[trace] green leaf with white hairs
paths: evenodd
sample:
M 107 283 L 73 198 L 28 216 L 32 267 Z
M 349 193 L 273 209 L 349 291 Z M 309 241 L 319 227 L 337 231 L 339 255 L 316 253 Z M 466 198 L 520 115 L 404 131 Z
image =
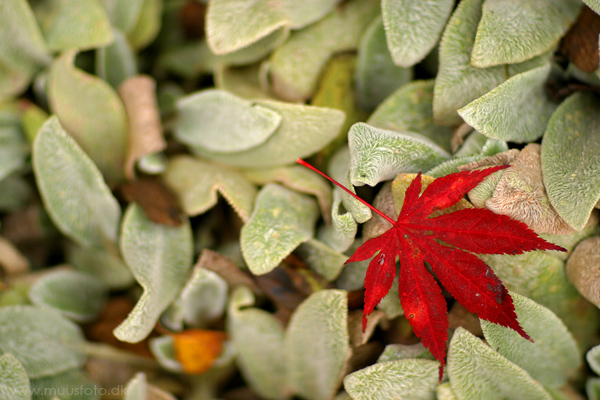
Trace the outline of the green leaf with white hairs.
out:
M 128 288 L 134 283 L 134 279 L 129 268 L 119 256 L 106 249 L 97 247 L 84 247 L 74 244 L 68 247 L 66 256 L 69 264 L 76 270 L 95 277 L 98 280 L 103 283 L 111 289 L 118 290 Z
M 318 239 L 331 248 L 339 252 L 344 252 L 351 246 L 354 241 L 357 231 L 357 225 L 356 221 L 350 212 L 341 213 L 340 208 L 342 205 L 342 196 L 343 190 L 333 190 L 333 205 L 331 209 L 331 224 L 320 228 L 317 235 Z
M 19 360 L 25 369 L 29 378 L 38 378 L 57 374 L 67 371 L 72 368 L 79 368 L 83 366 L 85 358 L 81 348 L 84 338 L 79 326 L 70 321 L 55 311 L 47 308 L 28 306 L 6 306 L 0 308 L 0 354 L 11 353 Z
M 370 110 L 374 109 L 390 94 L 396 89 L 409 82 L 413 77 L 413 72 L 412 68 L 404 68 L 396 66 L 391 57 L 387 44 L 382 18 L 376 18 L 371 24 L 365 32 L 360 42 L 358 50 L 358 57 L 356 67 L 356 82 L 357 100 L 364 110 Z
M 367 185 L 373 186 L 382 181 L 391 179 L 401 172 L 407 173 L 427 170 L 449 158 L 449 154 L 427 138 L 416 133 L 398 132 L 376 128 L 364 123 L 358 123 L 353 125 L 349 133 L 349 145 L 351 158 L 350 175 L 352 184 L 356 186 Z
M 127 384 L 125 387 L 124 396 L 124 400 L 176 400 L 176 398 L 172 395 L 147 382 L 146 375 L 142 372 L 138 372 Z
M 276 184 L 267 184 L 259 193 L 257 197 L 254 212 L 241 231 L 241 247 L 244 258 L 252 274 L 261 275 L 269 272 L 278 266 L 280 262 L 302 243 L 314 236 L 314 226 L 318 217 L 318 206 L 314 199 Z
M 230 154 L 219 152 L 212 152 L 195 146 L 191 150 L 204 157 L 223 163 L 239 167 L 252 168 L 276 166 L 292 163 L 298 158 L 302 158 L 317 152 L 334 139 L 339 133 L 345 118 L 344 113 L 338 110 L 321 107 L 317 107 L 273 101 L 257 100 L 256 104 L 269 109 L 281 115 L 282 119 L 278 129 L 262 144 L 250 149 Z
M 449 382 L 445 382 L 437 386 L 435 391 L 437 400 L 458 400 L 458 399 L 452 390 L 451 386 Z
M 462 327 L 460 327 L 455 331 L 450 343 L 448 354 L 448 371 L 451 387 L 457 398 L 469 400 L 481 399 L 498 400 L 506 399 L 519 400 L 551 400 L 551 396 L 546 392 L 542 385 L 531 377 L 526 371 L 509 361 Z
M 181 99 L 176 103 L 179 114 L 178 122 L 175 128 L 175 134 L 178 140 L 193 147 L 200 147 L 209 151 L 225 153 L 235 153 L 253 148 L 265 142 L 279 127 L 282 118 L 277 112 L 218 89 L 212 89 L 199 92 Z
M 586 393 L 588 397 L 589 400 L 599 400 L 600 398 L 600 378 L 588 378 L 585 386 L 586 388 Z M 558 399 L 561 400 L 563 399 Z
M 141 0 L 143 1 L 139 15 L 132 29 L 126 32 L 129 42 L 134 49 L 138 50 L 145 47 L 155 39 L 161 27 L 161 23 L 163 14 L 163 0 Z
M 23 177 L 15 175 L 11 175 L 0 180 L 0 212 L 9 212 L 24 208 L 25 206 L 29 204 L 33 196 L 33 189 L 29 182 Z
M 70 238 L 83 246 L 94 246 L 99 247 L 112 246 L 116 244 L 121 211 L 117 201 L 104 181 L 99 170 L 71 137 L 64 130 L 56 117 L 51 117 L 40 129 L 33 146 L 33 167 L 38 187 L 46 209 L 54 222 L 61 231 Z
M 47 397 L 42 394 L 49 393 L 60 394 L 60 400 L 100 400 L 102 388 L 90 379 L 87 374 L 80 369 L 72 369 L 63 373 L 31 380 L 31 392 L 34 393 L 33 400 L 55 400 L 59 397 Z
M 350 151 L 348 146 L 342 146 L 332 157 L 328 167 L 330 176 L 354 193 L 356 192 L 350 181 Z M 371 209 L 343 190 L 336 186 L 333 191 L 337 191 L 342 198 L 342 203 L 344 207 L 358 223 L 363 223 L 371 218 L 372 214 Z
M 54 61 L 48 76 L 48 97 L 51 109 L 58 117 L 63 127 L 77 142 L 103 173 L 107 181 L 111 183 L 119 182 L 123 177 L 123 168 L 127 142 L 127 118 L 124 107 L 117 93 L 103 80 L 88 74 L 74 67 L 73 63 L 76 51 L 66 51 Z
M 600 101 L 591 93 L 578 92 L 572 95 L 563 102 L 556 110 L 549 122 L 542 144 L 542 153 L 541 158 L 544 185 L 552 205 L 559 215 L 571 226 L 577 230 L 581 230 L 589 219 L 591 211 L 600 199 L 600 133 L 600 116 L 597 111 L 600 106 Z
M 96 53 L 96 64 L 95 68 L 96 74 L 110 84 L 113 88 L 117 89 L 122 82 L 138 73 L 136 57 L 126 38 L 123 33 L 116 29 L 113 30 L 114 40 L 110 45 L 98 49 Z
M 295 393 L 304 398 L 319 400 L 329 399 L 334 396 L 342 380 L 347 362 L 351 354 L 347 324 L 348 305 L 347 292 L 342 290 L 321 290 L 308 297 L 295 311 L 289 323 L 285 338 L 285 347 L 286 363 L 288 380 Z
M 511 64 L 525 61 L 549 51 L 567 31 L 576 19 L 582 3 L 577 0 L 486 0 L 483 7 L 483 12 L 478 27 L 472 54 L 471 63 L 474 67 L 483 68 L 504 64 Z
M 286 377 L 286 366 L 284 360 L 284 331 L 280 322 L 271 314 L 259 308 L 251 307 L 254 303 L 254 295 L 246 286 L 240 286 L 233 292 L 230 302 L 227 323 L 227 331 L 238 352 L 236 360 L 242 374 L 251 387 L 261 396 L 267 399 L 278 399 L 287 397 L 289 393 Z
M 31 396 L 29 379 L 24 367 L 14 355 L 10 353 L 4 353 L 0 358 L 0 398 L 15 400 L 30 400 Z
M 409 67 L 421 61 L 436 45 L 454 5 L 454 0 L 432 0 L 428 1 L 414 0 L 382 0 L 382 12 L 388 46 L 395 64 L 404 67 Z
M 26 158 L 29 152 L 29 147 L 22 131 L 20 127 L 21 123 L 21 119 L 17 110 L 12 110 L 10 106 L 0 110 L 0 181 L 3 181 L 8 176 L 24 167 L 26 163 Z
M 546 93 L 546 81 L 550 71 L 550 64 L 545 65 L 517 75 L 460 109 L 458 113 L 467 123 L 483 134 L 491 138 L 520 143 L 535 141 L 543 135 L 549 119 L 556 108 L 557 104 L 549 99 Z
M 344 387 L 354 400 L 379 400 L 396 399 L 429 400 L 435 400 L 435 389 L 438 383 L 439 362 L 430 360 L 416 359 L 404 359 L 395 361 L 380 362 L 352 373 L 344 378 Z
M 102 0 L 101 2 L 108 14 L 112 25 L 114 27 L 125 33 L 129 33 L 134 27 L 142 11 L 142 7 L 144 3 L 144 0 Z
M 195 216 L 203 213 L 216 205 L 218 200 L 217 192 L 221 194 L 233 208 L 243 221 L 248 221 L 252 212 L 254 200 L 258 192 L 256 187 L 251 183 L 239 172 L 228 167 L 215 164 L 185 155 L 180 155 L 170 159 L 167 169 L 163 176 L 163 180 L 178 197 L 186 214 L 190 216 Z
M 597 14 L 600 14 L 600 0 L 582 0 L 582 2 L 588 6 L 590 8 Z
M 309 239 L 298 247 L 297 253 L 310 267 L 310 268 L 328 281 L 334 280 L 340 273 L 348 257 L 333 249 L 326 244 L 316 239 Z
M 119 340 L 131 343 L 136 343 L 146 338 L 154 327 L 160 315 L 177 295 L 186 280 L 192 260 L 193 254 L 192 232 L 187 219 L 178 227 L 154 223 L 147 218 L 142 208 L 135 204 L 131 204 L 124 215 L 121 237 L 121 249 L 124 259 L 131 269 L 135 278 L 144 290 L 135 307 L 124 321 L 114 330 L 114 334 Z
M 600 345 L 598 345 L 590 349 L 586 354 L 586 359 L 590 367 L 596 374 L 600 375 Z
M 108 289 L 101 281 L 90 275 L 79 272 L 64 270 L 48 274 L 39 279 L 31 288 L 29 292 L 29 296 L 32 302 L 39 306 L 44 306 L 52 308 L 65 316 L 77 322 L 87 322 L 95 318 L 103 309 L 108 299 Z
M 449 152 L 452 128 L 444 126 L 436 125 L 433 120 L 433 96 L 435 80 L 417 80 L 404 85 L 393 93 L 380 104 L 366 122 L 370 125 L 379 128 L 396 131 L 408 131 L 418 133 L 430 139 L 440 147 Z
M 174 337 L 169 335 L 170 336 L 160 336 L 149 339 L 149 347 L 154 357 L 161 367 L 171 372 L 180 373 L 184 373 L 183 367 L 176 357 L 174 347 Z M 174 327 L 167 324 L 166 326 L 170 329 L 181 330 Z M 164 315 L 160 320 L 164 322 Z
M 531 377 L 543 384 L 552 387 L 559 387 L 566 383 L 567 378 L 581 363 L 576 342 L 571 334 L 561 320 L 550 310 L 525 297 L 515 293 L 511 293 L 519 323 L 527 333 L 534 341 L 533 343 L 523 338 L 513 330 L 481 319 L 481 326 L 488 344 L 499 353 L 529 373 Z

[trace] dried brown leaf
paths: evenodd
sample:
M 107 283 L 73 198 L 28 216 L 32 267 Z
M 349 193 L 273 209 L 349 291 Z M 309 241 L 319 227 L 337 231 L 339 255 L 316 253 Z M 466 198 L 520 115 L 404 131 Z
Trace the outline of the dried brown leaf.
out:
M 26 257 L 21 253 L 17 247 L 13 245 L 10 241 L 0 236 L 0 269 L 3 273 L 2 276 L 20 275 L 29 272 L 29 263 Z
M 516 160 L 519 155 L 520 151 L 517 149 L 511 149 L 506 151 L 489 156 L 484 158 L 458 167 L 458 171 L 466 171 L 495 166 L 502 165 L 508 165 L 512 163 Z
M 593 11 L 588 7 L 584 5 L 575 23 L 563 38 L 560 47 L 560 52 L 566 56 L 576 67 L 585 72 L 590 73 L 595 71 L 599 66 L 599 52 L 598 39 L 600 32 L 600 16 Z
M 249 274 L 238 267 L 228 258 L 212 250 L 204 249 L 195 267 L 193 268 L 203 268 L 214 272 L 226 281 L 230 289 L 240 285 L 244 285 L 248 287 L 257 295 L 263 294 L 261 290 Z
M 348 327 L 350 343 L 351 347 L 357 347 L 365 344 L 370 339 L 379 323 L 387 324 L 387 319 L 385 314 L 383 311 L 377 310 L 373 311 L 368 320 L 366 328 L 363 333 L 362 326 L 362 310 L 353 310 L 349 312 L 348 319 Z
M 142 179 L 125 183 L 120 188 L 123 195 L 129 202 L 134 202 L 140 205 L 149 219 L 154 222 L 173 226 L 180 226 L 181 222 L 182 212 L 179 207 L 177 198 L 166 185 L 156 178 L 144 178 Z
M 462 305 L 458 302 L 454 302 L 448 314 L 448 321 L 450 329 L 457 329 L 458 327 L 462 327 L 470 332 L 476 336 L 482 337 L 483 334 L 479 318 L 475 314 L 471 313 Z
M 382 186 L 379 192 L 375 197 L 373 202 L 373 206 L 393 219 L 397 219 L 398 215 L 395 209 L 392 193 L 392 182 L 388 181 Z M 372 218 L 365 223 L 363 227 L 363 238 L 365 241 L 380 235 L 386 232 L 390 228 L 390 224 L 377 214 L 374 214 Z
M 452 135 L 450 142 L 452 153 L 456 152 L 464 142 L 465 137 L 475 129 L 466 123 L 464 123 L 459 126 L 453 130 Z
M 600 308 L 600 237 L 591 237 L 580 242 L 570 256 L 567 262 L 566 267 L 567 276 L 583 297 Z

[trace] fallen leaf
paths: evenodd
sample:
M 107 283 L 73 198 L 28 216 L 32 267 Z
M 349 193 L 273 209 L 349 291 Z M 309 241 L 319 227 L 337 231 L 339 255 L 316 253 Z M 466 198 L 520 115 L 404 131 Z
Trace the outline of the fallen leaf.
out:
M 577 20 L 563 38 L 560 45 L 560 52 L 566 56 L 576 67 L 585 72 L 590 73 L 598 69 L 599 65 L 599 48 L 598 39 L 600 32 L 600 16 L 593 11 L 588 6 L 583 6 Z
M 600 307 L 600 237 L 590 237 L 580 242 L 572 253 L 567 262 L 566 267 L 567 276 L 582 296 L 595 305 Z
M 185 372 L 189 374 L 200 374 L 209 370 L 214 362 L 219 356 L 223 349 L 223 342 L 226 340 L 227 336 L 224 332 L 194 329 L 192 329 L 173 334 L 172 333 L 175 357 L 182 366 Z
M 168 187 L 163 184 L 160 180 L 153 178 L 142 178 L 142 179 L 122 184 L 120 188 L 123 195 L 127 201 L 139 204 L 148 218 L 155 223 L 176 226 L 180 226 L 182 213 L 179 207 L 177 198 Z
M 523 223 L 502 215 L 495 214 L 486 209 L 467 208 L 433 218 L 427 217 L 435 211 L 447 208 L 459 202 L 465 194 L 492 173 L 508 167 L 498 166 L 482 170 L 454 173 L 433 180 L 422 193 L 421 172 L 415 177 L 406 191 L 403 206 L 396 221 L 365 202 L 369 207 L 392 225 L 388 231 L 367 241 L 355 251 L 347 262 L 356 262 L 372 258 L 365 277 L 365 306 L 363 312 L 363 330 L 367 323 L 367 317 L 391 288 L 396 274 L 396 259 L 400 258 L 399 294 L 404 313 L 415 333 L 441 364 L 439 376 L 441 382 L 445 361 L 448 324 L 446 303 L 441 290 L 433 275 L 426 270 L 424 262 L 428 263 L 445 288 L 469 311 L 475 313 L 481 318 L 513 329 L 526 339 L 531 340 L 519 324 L 510 295 L 492 269 L 472 253 L 491 254 L 520 254 L 526 251 L 539 250 L 566 250 L 540 238 Z M 344 189 L 341 185 L 302 160 L 298 159 L 298 163 L 312 169 Z M 453 247 L 439 244 L 437 240 L 442 240 Z
M 193 268 L 204 268 L 214 272 L 226 281 L 230 289 L 240 285 L 244 285 L 248 287 L 256 294 L 262 294 L 262 292 L 253 279 L 251 275 L 238 267 L 227 257 L 209 249 L 204 249 L 195 267 Z

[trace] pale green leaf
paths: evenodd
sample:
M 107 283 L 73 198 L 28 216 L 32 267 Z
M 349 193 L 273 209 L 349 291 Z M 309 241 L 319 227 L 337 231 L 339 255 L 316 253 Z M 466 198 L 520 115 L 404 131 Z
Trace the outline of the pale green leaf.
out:
M 298 157 L 303 158 L 318 151 L 335 138 L 339 132 L 345 117 L 343 112 L 329 108 L 317 107 L 273 101 L 257 100 L 255 104 L 270 109 L 281 115 L 282 119 L 278 129 L 261 145 L 251 149 L 233 154 L 210 152 L 197 147 L 191 149 L 203 156 L 219 162 L 239 167 L 267 167 L 293 163 Z
M 333 204 L 331 210 L 331 223 L 332 224 L 320 227 L 317 235 L 318 239 L 331 248 L 339 252 L 344 252 L 351 246 L 355 238 L 357 231 L 357 224 L 354 218 L 350 212 L 340 212 L 340 208 L 342 205 L 342 190 L 333 190 Z
M 72 369 L 63 373 L 31 380 L 31 384 L 32 400 L 99 400 L 101 397 L 102 388 L 95 383 L 80 369 Z
M 363 33 L 379 11 L 379 2 L 374 0 L 352 0 L 339 7 L 320 21 L 300 31 L 294 32 L 286 42 L 275 50 L 267 62 L 274 92 L 281 98 L 290 101 L 304 100 L 312 97 L 316 89 L 321 74 L 327 62 L 334 53 L 355 50 Z
M 15 356 L 10 353 L 4 353 L 0 358 L 0 398 L 4 399 L 19 400 L 30 400 L 31 398 L 29 379 L 23 366 Z
M 256 187 L 252 184 L 239 172 L 224 166 L 218 165 L 188 156 L 181 155 L 170 159 L 167 170 L 163 176 L 163 180 L 174 192 L 179 198 L 184 211 L 190 216 L 195 216 L 203 213 L 217 204 L 217 193 L 221 194 L 240 216 L 243 221 L 247 221 L 250 217 L 257 192 Z
M 588 220 L 592 210 L 600 198 L 600 132 L 600 116 L 597 112 L 600 106 L 600 102 L 593 94 L 580 92 L 572 95 L 557 108 L 550 121 L 542 142 L 542 168 L 544 184 L 552 205 L 561 217 L 576 230 L 581 230 Z
M 127 384 L 125 388 L 123 400 L 177 400 L 174 396 L 151 384 L 147 383 L 146 375 L 142 372 L 138 372 Z
M 100 281 L 90 275 L 79 272 L 65 270 L 48 274 L 39 279 L 31 288 L 29 292 L 29 296 L 32 302 L 39 306 L 44 306 L 52 308 L 65 316 L 77 322 L 88 322 L 97 316 L 103 309 L 108 299 L 108 288 Z
M 29 183 L 24 178 L 12 175 L 0 180 L 0 211 L 4 212 L 8 210 L 8 212 L 24 208 L 29 204 L 33 195 L 33 190 Z
M 305 0 L 301 1 L 293 0 L 285 0 L 285 5 L 291 24 L 291 29 L 298 29 L 308 25 L 320 19 L 330 12 L 342 0 Z
M 253 148 L 265 142 L 279 127 L 282 117 L 276 112 L 268 108 L 240 98 L 225 91 L 212 89 L 199 92 L 181 99 L 177 103 L 179 118 L 175 130 L 176 137 L 182 142 L 191 146 L 197 146 L 210 151 L 226 153 L 239 152 Z
M 586 359 L 588 363 L 591 368 L 596 374 L 600 375 L 600 345 L 598 345 L 590 349 L 586 354 Z
M 378 18 L 373 21 L 364 34 L 360 42 L 358 50 L 358 58 L 356 68 L 356 82 L 357 98 L 360 105 L 366 110 L 370 110 L 374 109 L 389 95 L 395 90 L 410 81 L 413 77 L 413 72 L 412 68 L 404 68 L 396 66 L 392 59 L 387 44 L 382 18 Z
M 588 379 L 586 383 L 586 393 L 588 397 L 588 400 L 599 400 L 600 398 L 600 378 L 588 378 Z
M 271 271 L 301 243 L 306 241 L 314 235 L 314 225 L 318 217 L 318 206 L 314 199 L 276 184 L 267 184 L 259 193 L 257 197 L 254 212 L 241 231 L 241 247 L 244 258 L 250 270 L 257 275 L 262 275 Z
M 380 362 L 350 374 L 344 378 L 344 387 L 354 400 L 381 400 L 396 399 L 429 400 L 435 399 L 435 388 L 438 382 L 439 362 L 429 360 L 406 359 L 396 361 Z
M 582 0 L 584 4 L 585 4 L 598 14 L 600 14 L 600 0 Z
M 380 104 L 366 122 L 370 125 L 379 128 L 396 131 L 408 131 L 418 133 L 430 139 L 440 147 L 449 152 L 452 129 L 448 127 L 434 124 L 433 117 L 433 102 L 434 80 L 422 80 L 408 83 L 394 92 Z
M 68 247 L 67 258 L 68 262 L 74 267 L 74 269 L 95 277 L 111 289 L 119 290 L 129 287 L 134 283 L 134 279 L 129 268 L 119 256 L 114 254 L 109 250 L 97 247 L 84 247 L 74 244 Z
M 386 316 L 390 320 L 399 316 L 404 315 L 400 300 L 399 287 L 399 276 L 394 277 L 394 283 L 386 295 L 380 301 L 376 308 L 384 312 Z M 366 277 L 366 270 L 365 275 Z
M 540 237 L 546 240 L 565 248 L 568 252 L 554 251 L 545 251 L 550 255 L 563 261 L 566 261 L 569 257 L 573 249 L 583 240 L 589 237 L 600 235 L 599 226 L 594 224 L 585 227 L 580 231 L 566 235 L 540 234 Z
M 142 6 L 145 0 L 103 0 L 101 1 L 109 16 L 112 26 L 123 32 L 128 33 L 133 29 L 142 11 Z
M 411 345 L 395 344 L 387 344 L 377 361 L 378 363 L 408 359 L 423 359 L 434 360 L 433 356 L 425 346 L 421 343 Z
M 175 355 L 173 336 L 160 336 L 149 339 L 149 347 L 154 357 L 161 367 L 171 372 L 180 373 L 184 373 L 183 367 L 177 359 Z M 166 325 L 169 329 L 173 329 L 177 331 L 184 329 L 168 325 Z M 164 314 L 160 321 L 165 321 Z
M 51 68 L 48 78 L 48 94 L 51 110 L 57 115 L 65 129 L 77 142 L 103 173 L 107 180 L 112 183 L 120 181 L 123 176 L 123 168 L 127 142 L 127 119 L 124 107 L 116 92 L 105 82 L 74 67 L 73 62 L 76 53 L 72 51 L 67 51 L 57 58 Z
M 581 364 L 577 345 L 573 337 L 561 320 L 550 310 L 525 297 L 511 293 L 518 321 L 527 334 L 533 339 L 533 343 L 520 336 L 516 331 L 481 319 L 481 326 L 488 344 L 500 354 L 526 371 L 537 381 L 551 387 L 559 387 L 566 383 L 568 375 Z
M 275 97 L 268 93 L 262 82 L 262 71 L 259 64 L 235 68 L 223 64 L 214 69 L 214 76 L 215 86 L 220 89 L 228 92 L 245 99 L 275 99 Z
M 20 120 L 19 115 L 8 110 L 0 110 L 0 182 L 14 172 L 19 170 L 25 166 L 27 156 L 29 152 L 29 147 L 26 141 L 23 133 L 20 127 Z
M 49 0 L 42 5 L 43 17 L 41 21 L 41 26 L 50 49 L 54 51 L 62 51 L 71 49 L 86 50 L 107 45 L 114 40 L 108 15 L 98 0 Z
M 432 0 L 428 1 L 414 0 L 382 0 L 382 13 L 388 45 L 393 59 L 396 65 L 407 67 L 414 65 L 423 59 L 436 45 L 454 5 L 454 0 Z
M 321 241 L 314 239 L 310 239 L 299 246 L 297 251 L 299 256 L 310 266 L 312 270 L 316 272 L 328 281 L 334 280 L 340 273 L 348 257 L 333 249 Z
M 161 27 L 161 22 L 163 6 L 163 0 L 143 0 L 140 12 L 137 21 L 131 30 L 126 32 L 130 44 L 134 49 L 138 50 L 145 47 L 155 39 Z M 120 0 L 123 2 L 127 0 Z
M 436 396 L 437 400 L 458 400 L 458 399 L 452 390 L 451 386 L 449 382 L 446 382 L 441 384 L 436 387 Z
M 69 135 L 64 130 L 56 117 L 52 117 L 43 125 L 38 134 L 33 147 L 33 167 L 38 187 L 46 209 L 54 222 L 61 231 L 70 238 L 83 246 L 93 246 L 102 247 L 116 243 L 121 211 L 117 201 L 104 181 L 100 172 L 93 163 Z
M 114 40 L 110 45 L 98 49 L 96 53 L 96 74 L 110 84 L 113 88 L 117 89 L 120 84 L 127 79 L 137 74 L 137 62 L 133 51 L 123 33 L 116 29 L 113 30 Z
M 427 170 L 449 158 L 449 154 L 425 137 L 414 133 L 396 132 L 373 127 L 364 123 L 356 123 L 349 132 L 349 144 L 351 157 L 350 174 L 352 184 L 356 186 L 367 185 L 373 186 L 382 181 L 391 179 L 401 172 L 409 173 Z
M 157 224 L 149 220 L 139 205 L 133 204 L 128 208 L 123 221 L 121 237 L 121 249 L 124 259 L 131 269 L 135 278 L 145 291 L 125 321 L 114 330 L 114 334 L 119 340 L 134 343 L 141 341 L 151 332 L 160 315 L 177 295 L 184 283 L 191 265 L 193 253 L 192 231 L 187 220 L 179 227 Z
M 472 65 L 479 68 L 523 62 L 550 50 L 568 30 L 577 17 L 581 4 L 579 0 L 486 0 L 483 7 L 482 17 L 478 27 L 471 60 Z
M 259 308 L 247 307 L 254 304 L 254 296 L 248 288 L 240 286 L 232 294 L 229 308 L 227 324 L 227 331 L 237 349 L 238 353 L 236 360 L 242 374 L 251 387 L 261 396 L 267 399 L 278 399 L 285 398 L 288 392 L 286 376 L 286 366 L 284 360 L 284 331 L 282 325 L 274 316 Z
M 517 75 L 509 79 L 483 96 L 475 100 L 459 110 L 458 114 L 470 125 L 483 134 L 491 138 L 520 143 L 535 141 L 543 135 L 549 120 L 557 105 L 549 99 L 546 93 L 546 80 L 550 72 L 550 64 L 545 65 Z
M 328 167 L 330 177 L 331 177 L 343 185 L 354 193 L 356 192 L 350 181 L 350 151 L 348 146 L 342 146 L 333 156 Z M 359 223 L 363 223 L 371 218 L 372 213 L 369 207 L 368 207 L 340 188 L 336 187 L 334 189 L 342 198 L 343 207 L 350 212 L 355 221 Z
M 85 358 L 80 347 L 83 342 L 83 336 L 79 327 L 55 311 L 49 309 L 30 306 L 5 306 L 0 309 L 0 354 L 11 353 L 21 362 L 30 378 L 37 378 L 52 375 L 83 366 Z
M 34 142 L 37 133 L 43 124 L 50 117 L 47 113 L 35 104 L 31 103 L 25 110 L 22 117 L 22 128 L 26 137 L 28 142 L 31 144 Z
M 290 384 L 296 393 L 302 397 L 316 400 L 329 399 L 335 394 L 342 380 L 346 363 L 350 356 L 349 338 L 347 324 L 348 307 L 347 302 L 347 292 L 340 290 L 322 290 L 311 295 L 296 309 L 289 323 L 285 339 L 285 350 L 288 378 Z
M 551 400 L 550 396 L 544 389 L 540 383 L 536 381 L 524 370 L 509 361 L 462 327 L 459 327 L 454 333 L 450 343 L 448 355 L 448 371 L 451 387 L 457 398 L 469 400 L 481 399 L 498 400 L 508 399 L 515 400 L 535 400 L 540 399 Z

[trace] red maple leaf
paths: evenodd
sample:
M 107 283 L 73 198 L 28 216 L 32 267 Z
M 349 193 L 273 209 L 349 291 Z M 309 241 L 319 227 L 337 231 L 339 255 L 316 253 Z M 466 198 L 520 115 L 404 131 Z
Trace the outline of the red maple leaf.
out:
M 541 238 L 523 223 L 485 209 L 464 209 L 429 219 L 431 212 L 453 206 L 488 175 L 510 166 L 499 166 L 480 170 L 455 173 L 436 179 L 422 192 L 421 173 L 413 180 L 406 191 L 403 206 L 396 221 L 392 219 L 361 199 L 345 187 L 298 158 L 297 162 L 322 175 L 363 203 L 391 224 L 391 228 L 381 235 L 367 241 L 357 249 L 347 262 L 363 261 L 374 256 L 369 265 L 365 279 L 365 304 L 363 314 L 363 331 L 366 325 L 367 317 L 391 288 L 396 272 L 396 258 L 400 259 L 399 286 L 400 299 L 404 313 L 415 333 L 440 363 L 440 382 L 445 364 L 448 325 L 446 301 L 433 275 L 427 271 L 424 262 L 428 263 L 439 280 L 452 296 L 469 311 L 488 321 L 513 329 L 526 339 L 532 340 L 518 323 L 512 299 L 507 290 L 491 268 L 472 253 L 487 254 L 520 254 L 527 251 L 540 250 L 566 250 Z M 452 246 L 441 245 L 435 240 L 440 240 Z

